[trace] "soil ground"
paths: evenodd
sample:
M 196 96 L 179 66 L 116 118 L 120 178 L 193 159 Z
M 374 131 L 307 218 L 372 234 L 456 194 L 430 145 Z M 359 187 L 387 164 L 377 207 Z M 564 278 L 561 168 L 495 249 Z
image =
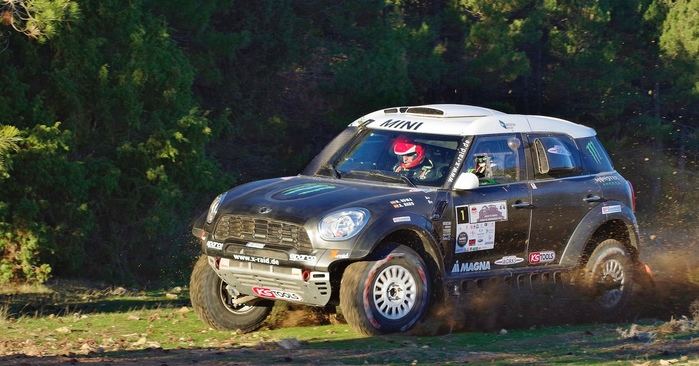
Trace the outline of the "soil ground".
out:
M 432 313 L 409 334 L 364 338 L 328 314 L 307 308 L 276 306 L 274 315 L 261 330 L 247 334 L 212 330 L 199 321 L 191 310 L 185 288 L 148 292 L 117 288 L 98 287 L 68 282 L 55 282 L 44 287 L 0 290 L 0 365 L 166 365 L 329 364 L 585 364 L 621 364 L 662 365 L 699 363 L 699 307 L 691 303 L 699 297 L 699 267 L 693 250 L 695 233 L 648 233 L 642 259 L 654 269 L 656 287 L 638 293 L 634 302 L 623 316 L 615 319 L 602 319 L 586 311 L 586 306 L 571 288 L 529 288 L 517 290 L 490 287 L 435 307 Z

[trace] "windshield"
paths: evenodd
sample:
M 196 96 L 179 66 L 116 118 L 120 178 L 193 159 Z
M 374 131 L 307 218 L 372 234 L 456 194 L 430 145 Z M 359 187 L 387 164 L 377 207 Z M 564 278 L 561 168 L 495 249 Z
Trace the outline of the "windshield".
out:
M 337 173 L 340 177 L 365 179 L 399 183 L 406 182 L 410 185 L 440 186 L 444 183 L 462 137 L 425 134 L 408 133 L 401 131 L 395 131 L 371 130 L 358 140 L 349 151 L 338 159 L 334 165 Z

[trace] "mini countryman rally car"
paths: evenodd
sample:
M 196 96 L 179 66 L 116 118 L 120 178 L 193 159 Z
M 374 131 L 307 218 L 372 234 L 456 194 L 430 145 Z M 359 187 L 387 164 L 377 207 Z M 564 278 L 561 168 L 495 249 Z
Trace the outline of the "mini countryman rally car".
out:
M 514 279 L 516 283 L 533 275 L 559 281 L 562 273 L 581 273 L 576 279 L 595 291 L 588 292 L 599 312 L 617 314 L 629 300 L 634 285 L 649 269 L 638 260 L 639 240 L 632 185 L 615 170 L 593 129 L 557 118 L 506 114 L 490 109 L 460 105 L 427 105 L 379 110 L 354 121 L 319 153 L 300 175 L 247 183 L 219 195 L 195 224 L 192 232 L 200 241 L 203 255 L 194 267 L 190 286 L 192 304 L 200 318 L 214 328 L 250 331 L 260 326 L 277 300 L 328 308 L 338 305 L 348 323 L 362 334 L 381 334 L 408 330 L 423 316 L 431 303 L 463 293 L 469 283 L 488 278 Z

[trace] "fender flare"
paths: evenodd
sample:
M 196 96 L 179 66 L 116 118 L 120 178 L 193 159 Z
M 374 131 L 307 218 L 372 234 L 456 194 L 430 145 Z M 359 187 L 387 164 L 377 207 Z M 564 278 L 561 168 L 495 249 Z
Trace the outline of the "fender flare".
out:
M 437 275 L 443 278 L 444 274 L 443 252 L 441 247 L 434 236 L 434 227 L 431 221 L 420 215 L 412 212 L 396 212 L 395 215 L 385 215 L 377 220 L 369 227 L 365 228 L 362 235 L 356 240 L 356 244 L 352 251 L 352 259 L 363 259 L 375 252 L 380 243 L 390 235 L 398 231 L 403 230 L 413 231 L 421 240 L 425 252 L 430 256 L 437 266 Z M 392 221 L 398 217 L 411 219 L 400 222 Z
M 640 238 L 637 221 L 630 207 L 619 201 L 608 201 L 603 206 L 621 206 L 621 211 L 607 214 L 603 214 L 601 209 L 602 205 L 596 207 L 586 214 L 578 225 L 569 239 L 561 256 L 560 265 L 568 267 L 576 267 L 579 263 L 579 259 L 591 237 L 596 232 L 599 227 L 612 220 L 620 220 L 625 224 L 630 240 L 630 245 L 637 250 L 639 245 Z

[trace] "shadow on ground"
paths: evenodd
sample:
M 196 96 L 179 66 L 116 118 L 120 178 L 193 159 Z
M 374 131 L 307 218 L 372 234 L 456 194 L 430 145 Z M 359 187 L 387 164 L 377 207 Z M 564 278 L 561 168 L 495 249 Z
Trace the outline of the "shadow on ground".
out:
M 60 284 L 49 284 L 44 291 L 27 292 L 10 294 L 0 294 L 0 310 L 5 318 L 14 319 L 26 316 L 36 317 L 53 315 L 60 316 L 73 314 L 106 313 L 124 312 L 134 310 L 189 306 L 188 291 L 177 288 L 177 293 L 171 293 L 164 291 L 131 291 L 121 288 L 106 288 L 99 289 L 94 287 Z

